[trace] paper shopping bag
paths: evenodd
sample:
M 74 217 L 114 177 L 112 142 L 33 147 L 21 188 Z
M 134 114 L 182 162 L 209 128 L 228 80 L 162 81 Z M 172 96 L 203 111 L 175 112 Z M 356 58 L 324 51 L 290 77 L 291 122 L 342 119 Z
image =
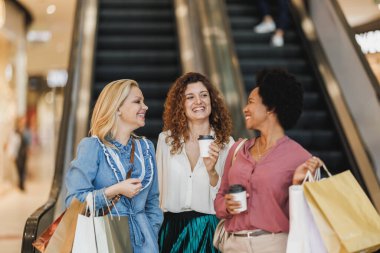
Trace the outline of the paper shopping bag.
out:
M 99 215 L 95 208 L 95 198 L 93 194 L 89 193 L 86 198 L 86 212 L 84 215 L 80 214 L 78 216 L 78 220 L 76 228 L 74 241 L 72 249 L 72 253 L 117 253 L 121 252 L 126 253 L 132 253 L 129 230 L 128 217 L 126 216 L 114 216 L 110 213 L 111 216 L 95 216 Z
M 127 216 L 114 216 L 113 218 L 109 216 L 104 216 L 104 220 L 105 224 L 108 244 L 109 253 L 116 253 L 120 252 L 127 253 L 133 253 L 130 237 L 129 224 Z
M 42 253 L 44 252 L 50 240 L 59 224 L 62 219 L 64 215 L 66 210 L 47 228 L 41 234 L 32 244 L 34 247 Z
M 313 216 L 309 207 L 306 201 L 304 194 L 303 185 L 293 185 L 289 187 L 289 208 L 290 228 L 288 236 L 287 247 L 286 253 L 328 253 L 325 247 L 320 233 L 315 223 Z
M 317 182 L 311 182 L 305 183 L 304 188 L 305 196 L 310 206 L 319 230 L 320 231 L 326 247 L 329 253 L 342 252 L 373 252 L 380 248 L 380 217 L 368 198 L 349 170 L 339 174 Z
M 84 209 L 85 204 L 76 199 L 73 199 L 72 203 L 66 210 L 60 221 L 47 244 L 45 251 L 40 251 L 46 253 L 70 253 L 71 251 L 73 241 L 74 237 L 74 233 L 76 226 L 77 219 L 78 213 L 82 213 Z

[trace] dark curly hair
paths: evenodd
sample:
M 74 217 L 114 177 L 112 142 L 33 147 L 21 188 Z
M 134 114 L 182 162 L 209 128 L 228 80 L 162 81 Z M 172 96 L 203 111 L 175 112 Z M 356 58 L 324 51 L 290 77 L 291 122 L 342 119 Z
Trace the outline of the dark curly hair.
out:
M 232 121 L 226 106 L 219 92 L 203 74 L 193 72 L 189 72 L 181 76 L 174 82 L 169 91 L 165 103 L 163 117 L 164 125 L 163 130 L 166 131 L 170 130 L 170 135 L 166 139 L 166 143 L 171 144 L 171 155 L 181 151 L 183 146 L 181 142 L 181 136 L 186 140 L 190 137 L 184 105 L 185 103 L 185 90 L 190 83 L 202 82 L 209 92 L 211 103 L 211 113 L 209 117 L 210 124 L 215 132 L 215 142 L 222 147 L 229 142 L 229 137 L 232 131 Z
M 271 111 L 275 112 L 278 118 L 280 125 L 286 130 L 294 126 L 297 122 L 302 112 L 303 104 L 303 89 L 301 83 L 298 82 L 295 77 L 283 69 L 265 69 L 257 74 L 256 85 L 259 89 L 258 92 L 265 106 Z

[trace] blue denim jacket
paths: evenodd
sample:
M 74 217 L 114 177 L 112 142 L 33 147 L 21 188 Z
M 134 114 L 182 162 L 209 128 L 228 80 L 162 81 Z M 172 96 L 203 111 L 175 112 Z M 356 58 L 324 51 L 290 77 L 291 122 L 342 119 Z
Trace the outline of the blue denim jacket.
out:
M 133 168 L 131 178 L 139 178 L 142 180 L 143 190 L 137 195 L 131 199 L 122 196 L 115 206 L 120 215 L 128 216 L 131 239 L 134 253 L 145 252 L 158 252 L 158 233 L 163 220 L 163 215 L 159 205 L 159 198 L 158 181 L 154 147 L 151 141 L 144 139 L 133 139 L 131 138 L 125 146 L 114 140 L 110 142 L 118 149 L 113 149 L 124 168 L 126 173 Z M 68 207 L 74 197 L 83 202 L 89 192 L 93 192 L 95 198 L 96 210 L 110 204 L 103 196 L 105 188 L 117 183 L 125 176 L 118 168 L 117 163 L 112 157 L 105 146 L 95 137 L 83 138 L 78 146 L 76 159 L 72 161 L 66 176 L 66 186 L 68 191 L 65 202 Z M 130 162 L 130 156 L 133 140 L 135 145 L 134 159 L 133 166 Z M 112 214 L 117 215 L 115 208 L 112 208 Z M 145 162 L 145 168 L 141 165 Z M 140 151 L 137 147 L 141 147 Z

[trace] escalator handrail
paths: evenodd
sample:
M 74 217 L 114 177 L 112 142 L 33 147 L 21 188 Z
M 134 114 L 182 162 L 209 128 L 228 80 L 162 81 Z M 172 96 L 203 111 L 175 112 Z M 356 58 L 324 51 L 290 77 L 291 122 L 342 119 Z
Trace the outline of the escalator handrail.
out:
M 94 15 L 93 10 L 93 6 L 97 6 L 97 0 L 82 0 L 76 2 L 76 9 L 74 21 L 74 26 L 71 47 L 70 60 L 68 70 L 68 82 L 64 89 L 64 98 L 63 109 L 59 132 L 56 154 L 55 167 L 55 171 L 48 199 L 45 203 L 30 215 L 27 220 L 24 229 L 21 253 L 32 253 L 37 252 L 31 244 L 37 237 L 52 221 L 54 217 L 54 213 L 62 186 L 63 180 L 63 175 L 68 163 L 72 158 L 73 154 L 76 125 L 76 115 L 78 95 L 81 86 L 83 68 L 88 67 L 88 64 L 83 64 L 83 49 L 86 48 L 85 41 L 87 36 L 92 36 L 88 30 L 89 14 Z
M 360 171 L 360 175 L 354 171 L 355 176 L 362 185 L 364 180 L 365 187 L 377 210 L 380 210 L 380 186 L 374 171 L 374 166 L 371 162 L 371 159 L 366 151 L 363 139 L 361 137 L 347 106 L 342 93 L 341 88 L 320 42 L 314 27 L 314 24 L 310 17 L 302 0 L 292 0 L 290 6 L 291 12 L 296 20 L 296 25 L 301 29 L 308 48 L 308 55 L 314 61 L 314 65 L 317 70 L 318 76 L 325 85 L 324 91 L 329 99 L 328 105 L 333 113 L 335 119 L 337 119 L 336 126 L 342 131 L 337 131 L 342 135 L 345 151 L 352 156 L 351 164 L 358 167 L 355 170 Z

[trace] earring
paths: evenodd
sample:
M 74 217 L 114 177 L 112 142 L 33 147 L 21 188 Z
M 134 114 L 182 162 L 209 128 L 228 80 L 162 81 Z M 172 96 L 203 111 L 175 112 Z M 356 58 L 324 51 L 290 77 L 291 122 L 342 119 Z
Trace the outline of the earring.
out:
M 117 111 L 117 115 L 120 116 L 121 114 L 121 112 L 119 111 Z

